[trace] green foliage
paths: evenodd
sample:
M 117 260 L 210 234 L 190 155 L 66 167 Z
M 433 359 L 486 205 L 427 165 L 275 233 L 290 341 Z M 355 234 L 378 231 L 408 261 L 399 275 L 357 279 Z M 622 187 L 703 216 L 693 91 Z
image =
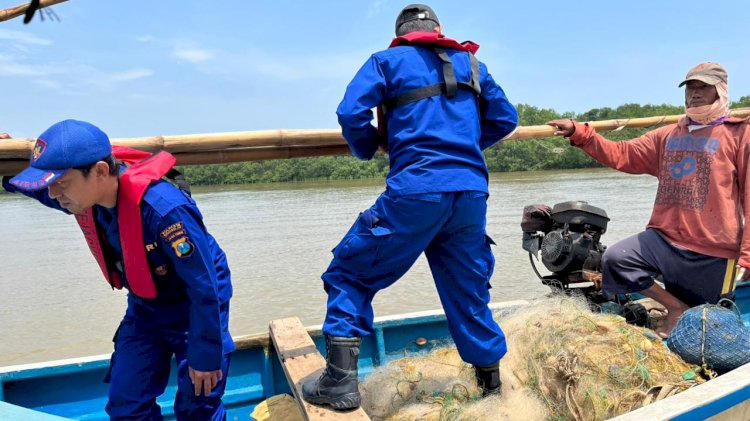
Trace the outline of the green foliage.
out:
M 542 125 L 551 120 L 563 118 L 571 118 L 575 116 L 574 113 L 569 112 L 569 113 L 560 114 L 551 109 L 540 109 L 534 106 L 526 104 L 518 104 L 516 108 L 519 118 L 519 125 L 523 126 L 536 125 Z
M 624 104 L 614 109 L 608 107 L 602 108 L 597 108 L 581 114 L 577 116 L 578 120 L 584 121 L 607 120 L 613 119 L 634 118 L 669 115 L 684 114 L 684 107 L 665 104 L 659 105 L 655 105 L 649 104 L 645 105 L 635 104 Z
M 568 140 L 561 138 L 541 138 L 506 142 L 485 151 L 485 159 L 490 172 L 506 172 L 582 168 L 601 166 L 579 149 L 570 146 Z
M 229 184 L 327 180 L 339 180 L 369 178 L 384 178 L 388 172 L 388 156 L 379 153 L 372 161 L 360 161 L 353 157 L 320 157 L 197 166 L 189 166 L 182 169 L 192 184 Z M 566 139 L 554 137 L 503 142 L 485 151 L 485 158 L 490 172 L 502 172 L 597 167 L 602 166 L 578 148 L 571 147 Z M 592 121 L 683 114 L 684 107 L 667 104 L 657 105 L 624 104 L 615 108 L 596 108 L 580 114 L 569 112 L 559 113 L 552 109 L 543 109 L 527 104 L 518 104 L 519 124 L 523 126 L 542 125 L 551 120 L 563 118 L 573 118 L 579 121 Z M 641 135 L 651 128 L 627 129 L 607 133 L 608 138 L 614 140 L 630 139 Z M 731 108 L 750 107 L 750 96 L 744 96 L 731 104 Z
M 578 148 L 571 147 L 566 139 L 554 137 L 504 142 L 485 151 L 485 158 L 490 172 L 533 171 L 537 170 L 570 169 L 602 166 Z M 518 104 L 519 125 L 540 125 L 552 120 L 562 118 L 574 118 L 579 121 L 594 121 L 684 114 L 684 107 L 665 104 L 657 105 L 624 104 L 616 108 L 596 108 L 580 114 L 568 113 L 560 114 L 551 109 L 540 109 L 530 105 Z M 636 138 L 652 128 L 637 128 L 609 132 L 605 135 L 612 140 L 623 140 Z M 745 96 L 732 103 L 730 108 L 750 107 L 750 96 Z
M 190 166 L 181 168 L 190 183 L 195 185 L 212 184 L 231 184 L 326 180 L 338 180 L 372 178 L 384 178 L 388 171 L 388 158 L 384 155 L 377 155 L 374 159 L 367 161 L 361 161 L 353 157 L 328 156 L 309 158 L 301 158 L 284 160 L 261 161 L 227 164 L 217 164 L 197 166 Z
M 750 95 L 746 95 L 739 98 L 739 100 L 731 102 L 730 107 L 731 108 L 737 108 L 750 107 Z

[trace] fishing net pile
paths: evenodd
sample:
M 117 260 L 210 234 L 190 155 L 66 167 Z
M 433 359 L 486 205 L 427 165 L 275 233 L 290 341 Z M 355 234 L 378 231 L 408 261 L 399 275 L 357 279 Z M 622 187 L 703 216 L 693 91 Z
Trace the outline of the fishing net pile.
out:
M 426 355 L 413 355 L 392 362 L 374 371 L 361 385 L 364 409 L 373 420 L 415 421 L 420 420 L 570 420 L 583 421 L 608 419 L 672 395 L 705 381 L 696 374 L 700 368 L 684 362 L 669 350 L 652 331 L 627 324 L 622 317 L 591 312 L 583 301 L 563 297 L 539 300 L 499 320 L 507 338 L 509 352 L 501 361 L 502 396 L 481 399 L 481 391 L 476 384 L 472 367 L 462 362 L 454 347 L 439 348 Z
M 547 409 L 527 390 L 504 390 L 502 396 L 481 399 L 482 392 L 475 382 L 473 368 L 462 361 L 454 347 L 437 348 L 426 356 L 406 357 L 392 362 L 370 374 L 360 386 L 363 399 L 362 407 L 373 421 L 393 420 L 404 421 L 431 420 L 535 420 L 538 413 L 545 413 Z M 508 406 L 511 401 L 515 409 Z

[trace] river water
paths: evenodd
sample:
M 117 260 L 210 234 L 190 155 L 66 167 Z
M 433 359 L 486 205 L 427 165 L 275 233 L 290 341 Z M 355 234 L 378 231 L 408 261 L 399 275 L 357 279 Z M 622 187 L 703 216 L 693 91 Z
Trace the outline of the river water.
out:
M 332 249 L 352 224 L 359 212 L 369 207 L 383 190 L 383 180 L 368 181 L 198 187 L 194 194 L 209 230 L 226 252 L 233 275 L 234 296 L 231 303 L 230 329 L 235 336 L 267 331 L 269 320 L 297 315 L 305 325 L 320 324 L 324 318 L 326 301 L 320 276 L 330 261 Z M 20 195 L 2 195 L 0 203 L 0 366 L 110 353 L 112 349 L 111 337 L 125 310 L 125 292 L 109 289 L 89 252 L 73 218 L 45 207 Z M 491 174 L 487 232 L 497 243 L 494 252 L 497 262 L 492 281 L 492 302 L 535 298 L 549 291 L 538 280 L 529 265 L 527 253 L 521 249 L 520 221 L 524 205 L 540 203 L 549 205 L 570 200 L 583 200 L 606 210 L 611 220 L 602 242 L 609 245 L 643 229 L 648 220 L 655 195 L 656 179 L 649 176 L 633 176 L 606 169 Z M 441 306 L 423 255 L 406 276 L 390 288 L 378 294 L 374 302 L 376 316 L 435 309 Z

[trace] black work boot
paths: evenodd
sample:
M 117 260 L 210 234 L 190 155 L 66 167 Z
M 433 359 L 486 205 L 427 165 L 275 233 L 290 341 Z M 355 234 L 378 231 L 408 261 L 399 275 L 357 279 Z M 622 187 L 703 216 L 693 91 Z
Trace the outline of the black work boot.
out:
M 475 374 L 478 385 L 482 390 L 482 396 L 486 397 L 489 395 L 500 395 L 501 391 L 502 383 L 500 379 L 499 366 L 499 362 L 492 365 L 486 366 L 474 366 L 475 370 Z
M 303 384 L 303 396 L 306 401 L 313 404 L 327 404 L 336 409 L 353 409 L 360 406 L 361 398 L 358 388 L 358 361 L 361 339 L 340 337 L 326 336 L 327 351 L 326 356 L 326 368 L 318 379 L 310 380 Z

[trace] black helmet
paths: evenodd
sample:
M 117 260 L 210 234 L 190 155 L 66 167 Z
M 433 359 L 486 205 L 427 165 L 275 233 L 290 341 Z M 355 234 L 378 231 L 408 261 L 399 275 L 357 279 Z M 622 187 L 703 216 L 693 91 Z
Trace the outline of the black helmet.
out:
M 396 20 L 395 27 L 395 32 L 398 34 L 400 28 L 404 23 L 417 20 L 428 20 L 434 22 L 438 27 L 440 24 L 438 18 L 434 11 L 429 6 L 422 4 L 410 4 L 402 9 Z

